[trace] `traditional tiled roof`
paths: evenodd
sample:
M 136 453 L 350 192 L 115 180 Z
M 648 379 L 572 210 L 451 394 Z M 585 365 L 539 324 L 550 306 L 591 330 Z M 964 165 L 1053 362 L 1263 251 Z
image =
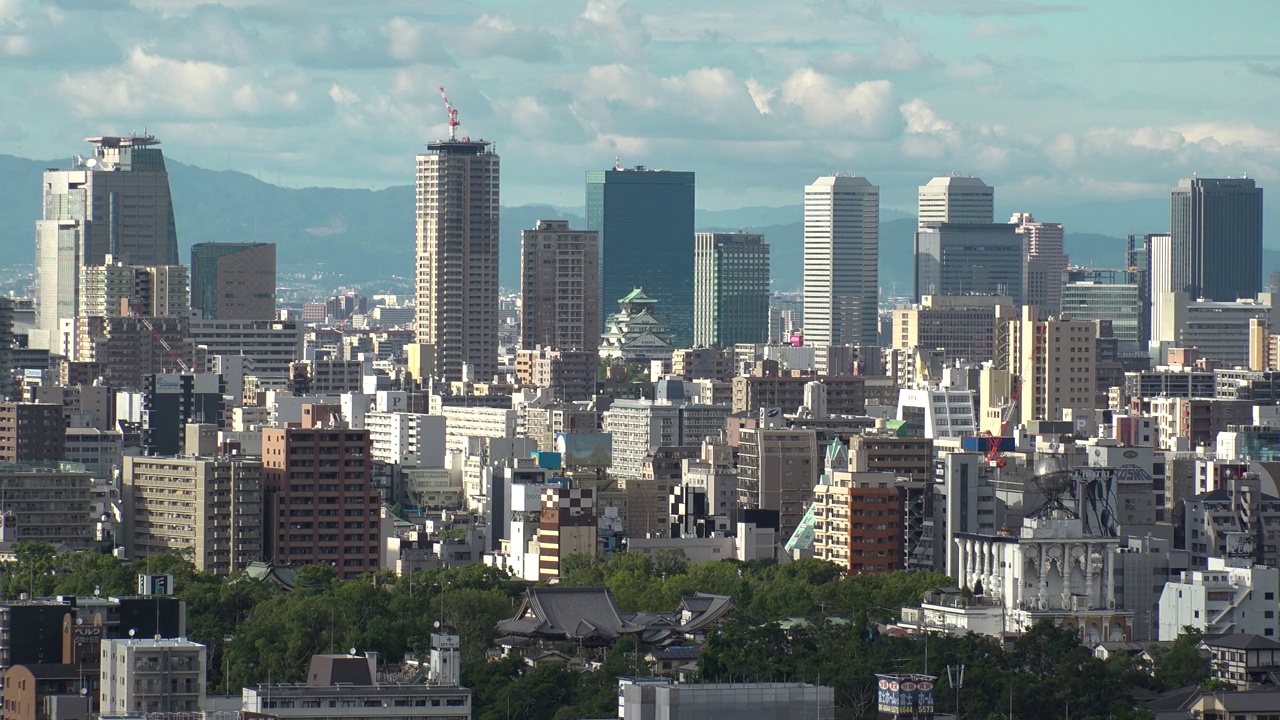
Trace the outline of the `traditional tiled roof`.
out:
M 529 588 L 523 601 L 513 618 L 498 623 L 498 631 L 505 633 L 530 637 L 597 638 L 611 641 L 624 634 L 640 632 L 644 627 L 627 621 L 621 616 L 611 592 L 607 587 L 577 588 Z
M 1208 647 L 1242 650 L 1269 650 L 1280 649 L 1280 642 L 1254 634 L 1242 633 L 1234 633 L 1215 636 L 1207 636 L 1201 640 L 1201 644 Z

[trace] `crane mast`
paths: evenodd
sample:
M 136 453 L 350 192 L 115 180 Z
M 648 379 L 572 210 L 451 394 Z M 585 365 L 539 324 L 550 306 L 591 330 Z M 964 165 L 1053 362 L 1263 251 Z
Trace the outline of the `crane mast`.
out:
M 458 117 L 458 112 L 452 105 L 446 94 L 444 86 L 440 86 L 439 90 L 447 111 L 450 140 L 457 141 L 457 129 L 460 124 Z

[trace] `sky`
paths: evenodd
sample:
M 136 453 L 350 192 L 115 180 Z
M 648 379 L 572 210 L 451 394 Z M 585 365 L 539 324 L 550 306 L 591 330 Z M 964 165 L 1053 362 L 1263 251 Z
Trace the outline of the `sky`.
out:
M 805 183 L 834 172 L 864 175 L 882 188 L 882 206 L 913 210 L 916 187 L 932 176 L 954 172 L 978 175 L 997 188 L 997 205 L 1163 197 L 1180 176 L 1250 176 L 1274 187 L 1280 174 L 1280 52 L 1274 42 L 1280 7 L 1274 0 L 1118 0 L 1035 2 L 1028 0 L 487 0 L 227 0 L 220 5 L 184 0 L 0 0 L 0 152 L 45 160 L 84 152 L 83 136 L 149 131 L 173 159 L 213 169 L 239 170 L 280 185 L 378 188 L 413 183 L 414 155 L 448 133 L 441 84 L 461 116 L 461 134 L 493 141 L 502 157 L 502 203 L 582 206 L 584 171 L 621 165 L 697 171 L 699 208 L 797 205 Z

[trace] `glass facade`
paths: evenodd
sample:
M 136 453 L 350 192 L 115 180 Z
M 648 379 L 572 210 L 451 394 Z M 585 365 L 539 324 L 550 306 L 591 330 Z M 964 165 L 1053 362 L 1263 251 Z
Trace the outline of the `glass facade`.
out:
M 923 295 L 1005 295 L 1011 297 L 1016 306 L 1024 303 L 1024 238 L 1012 224 L 976 224 L 942 223 L 933 225 L 916 234 L 916 273 L 915 294 L 917 303 Z
M 635 288 L 642 287 L 647 295 L 659 301 L 663 318 L 677 346 L 688 346 L 692 343 L 693 320 L 695 173 L 653 170 L 638 168 L 588 172 L 586 176 L 586 197 L 587 229 L 599 232 L 601 252 L 601 319 L 607 318 L 609 308 Z
M 1199 178 L 1181 181 L 1171 194 L 1171 234 L 1174 251 L 1175 277 L 1188 278 L 1188 292 L 1192 297 L 1227 302 L 1256 296 L 1262 289 L 1262 221 L 1263 193 L 1253 180 L 1241 178 L 1216 179 Z

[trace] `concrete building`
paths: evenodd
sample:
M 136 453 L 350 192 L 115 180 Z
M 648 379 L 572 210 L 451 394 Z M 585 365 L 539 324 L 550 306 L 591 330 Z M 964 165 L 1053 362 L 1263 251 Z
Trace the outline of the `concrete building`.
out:
M 93 147 L 92 157 L 78 157 L 72 170 L 46 170 L 43 181 L 43 214 L 36 227 L 36 327 L 40 332 L 35 346 L 58 350 L 64 355 L 73 338 L 62 338 L 63 323 L 83 315 L 79 294 L 80 272 L 85 266 L 103 264 L 108 254 L 129 265 L 154 266 L 179 264 L 176 226 L 163 154 L 154 135 L 85 138 Z
M 1014 213 L 1009 222 L 1026 238 L 1026 261 L 1023 304 L 1041 307 L 1049 314 L 1057 314 L 1061 309 L 1061 296 L 1064 271 L 1068 268 L 1069 260 L 1064 248 L 1064 231 L 1061 224 L 1037 222 L 1031 213 Z
M 81 316 L 114 316 L 140 314 L 152 317 L 180 317 L 189 314 L 189 280 L 187 268 L 179 265 L 159 266 L 126 265 L 109 254 L 103 264 L 87 265 L 81 269 L 80 284 Z
M 547 396 L 561 402 L 578 402 L 593 400 L 596 394 L 599 359 L 598 349 L 592 344 L 581 350 L 555 350 L 548 348 L 524 349 L 517 352 L 515 360 L 515 373 L 518 385 L 545 389 Z
M 856 344 L 866 346 L 878 346 L 879 189 L 863 177 L 841 175 L 821 177 L 804 188 L 804 334 L 806 342 L 831 345 Z
M 672 375 L 689 380 L 700 379 L 709 379 L 728 382 L 737 374 L 732 350 L 725 349 L 701 347 L 699 348 L 683 348 L 675 350 L 672 355 Z
M 1169 260 L 1172 292 L 1186 292 L 1190 298 L 1229 303 L 1241 297 L 1253 297 L 1262 291 L 1263 192 L 1251 178 L 1194 178 L 1181 180 L 1171 192 L 1170 219 L 1172 256 Z
M 1185 500 L 1182 522 L 1184 545 L 1190 556 L 1190 568 L 1203 570 L 1211 557 L 1234 557 L 1243 555 L 1250 563 L 1270 567 L 1280 567 L 1280 499 L 1263 491 L 1261 478 L 1255 473 L 1229 473 L 1221 486 L 1200 492 Z
M 659 170 L 639 166 L 586 172 L 586 227 L 599 233 L 601 252 L 601 320 L 606 323 L 611 301 L 625 296 L 636 287 L 643 287 L 648 295 L 660 303 L 675 346 L 691 345 L 693 325 L 695 173 Z
M 120 389 L 140 389 L 145 387 L 148 376 L 164 373 L 184 372 L 183 364 L 191 366 L 193 358 L 193 346 L 188 339 L 189 320 L 185 317 L 159 317 L 147 318 L 115 316 L 111 317 L 80 317 L 76 325 L 76 346 L 73 358 L 79 362 L 94 363 L 100 368 L 100 377 L 110 386 Z
M 557 350 L 592 350 L 596 349 L 600 323 L 600 248 L 598 231 L 570 230 L 567 220 L 538 220 L 534 229 L 521 231 L 521 281 L 520 348 L 529 351 L 540 346 Z
M 566 487 L 548 484 L 540 490 L 541 510 L 537 532 L 538 554 L 538 582 L 548 582 L 560 577 L 563 560 L 571 555 L 578 554 L 594 555 L 597 548 L 597 520 L 594 502 L 594 492 L 590 489 Z
M 903 510 L 895 477 L 892 473 L 836 470 L 824 477 L 813 491 L 814 536 L 813 547 L 814 558 L 829 561 L 852 573 L 887 572 L 904 569 L 903 538 Z
M 966 295 L 962 296 L 923 295 L 918 305 L 910 308 L 894 310 L 891 347 L 902 350 L 917 348 L 930 350 L 942 349 L 946 362 L 964 361 L 976 364 L 994 359 L 994 338 L 996 334 L 996 307 L 1002 306 L 1012 307 L 1012 299 L 1007 296 Z
M 1153 299 L 1153 318 L 1160 317 L 1160 327 L 1153 325 L 1150 346 L 1153 357 L 1162 358 L 1170 348 L 1197 348 L 1200 357 L 1231 367 L 1240 366 L 1248 367 L 1250 358 L 1250 325 L 1252 321 L 1261 321 L 1268 327 L 1280 327 L 1280 311 L 1276 296 L 1266 293 L 1228 301 L 1193 300 L 1187 293 L 1157 293 Z
M 835 720 L 835 693 L 832 688 L 799 683 L 737 683 L 695 684 L 679 683 L 669 678 L 618 678 L 618 720 L 647 720 L 657 718 L 668 720 L 730 720 L 747 717 L 765 720 Z
M 904 421 L 912 428 L 918 428 L 925 439 L 956 439 L 975 436 L 977 432 L 976 398 L 973 391 L 965 389 L 935 389 L 916 388 L 900 390 L 896 419 Z
M 931 223 L 915 234 L 915 296 L 917 303 L 925 295 L 997 295 L 1010 297 L 1014 305 L 1022 305 L 1024 300 L 1025 238 L 1017 230 L 1017 226 L 1008 224 L 950 223 Z
M 196 713 L 204 708 L 207 694 L 206 681 L 207 648 L 203 645 L 181 638 L 158 639 L 150 638 L 106 639 L 101 641 L 100 676 L 100 711 L 102 715 L 131 717 L 155 713 Z
M 380 495 L 373 485 L 368 430 L 353 430 L 314 411 L 316 406 L 307 406 L 301 427 L 269 428 L 263 430 L 263 474 L 265 490 L 264 554 L 279 563 L 308 564 L 332 564 L 343 579 L 355 579 L 380 567 Z
M 468 438 L 512 438 L 516 436 L 518 413 L 512 409 L 475 406 L 443 406 L 438 413 L 446 418 L 446 452 L 466 452 Z
M 364 425 L 370 435 L 372 456 L 374 460 L 405 467 L 444 468 L 446 463 L 446 430 L 447 418 L 418 413 L 396 412 L 370 412 L 365 417 Z
M 768 324 L 770 281 L 770 246 L 765 243 L 762 235 L 743 232 L 729 233 L 702 232 L 694 236 L 694 307 L 693 346 L 709 348 L 729 348 L 739 343 L 763 343 L 768 341 Z
M 810 503 L 822 469 L 820 459 L 816 431 L 811 429 L 789 429 L 780 427 L 775 423 L 763 421 L 760 427 L 742 429 L 739 441 L 738 473 L 739 503 L 741 507 L 775 511 L 779 513 L 780 538 L 789 538 L 799 524 Z
M 602 424 L 604 432 L 612 435 L 613 456 L 610 477 L 620 480 L 640 480 L 643 459 L 656 447 L 699 446 L 707 437 L 719 437 L 731 410 L 725 405 L 680 404 L 642 400 L 618 400 L 603 415 Z
M 141 558 L 190 550 L 196 569 L 225 577 L 263 559 L 263 467 L 258 459 L 227 456 L 215 458 L 146 457 L 124 457 L 121 478 L 123 488 L 124 542 L 130 558 Z
M 114 471 L 120 469 L 124 449 L 123 442 L 123 434 L 119 431 L 105 431 L 92 427 L 74 427 L 65 429 L 64 433 L 65 441 L 63 459 L 68 462 L 84 466 L 85 471 L 97 479 L 108 479 L 114 477 Z
M 1280 569 L 1253 565 L 1247 561 L 1210 557 L 1206 569 L 1183 571 L 1178 579 L 1167 583 L 1160 598 L 1159 639 L 1163 641 L 1176 640 L 1185 627 L 1192 627 L 1210 635 L 1246 633 L 1274 639 L 1276 635 L 1277 594 L 1280 590 Z
M 0 523 L 0 532 L 5 542 L 41 542 L 74 550 L 89 549 L 94 538 L 90 491 L 92 476 L 88 473 L 61 468 L 56 464 L 12 464 L 0 466 L 0 492 L 3 496 L 6 509 L 12 516 Z
M 930 223 L 970 223 L 989 224 L 994 222 L 994 188 L 985 184 L 981 179 L 970 176 L 953 175 L 933 178 L 918 190 L 918 229 L 922 230 Z
M 499 207 L 499 159 L 490 142 L 451 139 L 429 143 L 427 153 L 417 156 L 417 232 L 416 329 L 418 342 L 434 345 L 436 356 L 436 373 L 447 382 L 475 378 L 490 380 L 497 374 L 498 325 Z M 471 370 L 464 379 L 464 366 Z
M 293 320 L 217 320 L 194 318 L 190 321 L 189 332 L 192 345 L 204 348 L 206 357 L 227 356 L 240 356 L 244 358 L 244 373 L 264 380 L 277 381 L 281 388 L 288 378 L 290 365 L 303 357 L 303 326 Z
M 833 416 L 853 416 L 863 414 L 869 404 L 892 405 L 897 397 L 897 388 L 891 378 L 862 376 L 822 376 L 795 373 L 782 375 L 774 367 L 761 368 L 749 375 L 735 377 L 732 382 L 733 412 L 755 415 L 761 410 L 773 408 L 789 414 L 806 404 L 806 386 L 819 383 L 825 392 L 827 414 Z
M 39 403 L 0 403 L 0 461 L 12 463 L 55 463 L 65 459 L 65 426 L 62 405 Z
M 1096 398 L 1097 329 L 1095 323 L 1048 316 L 1045 312 L 1034 307 L 1024 307 L 1020 319 L 1009 324 L 1010 335 L 1008 368 L 1021 380 L 1020 417 L 1023 422 L 1034 420 L 1064 420 L 1094 410 Z
M 272 243 L 197 243 L 191 247 L 191 306 L 209 320 L 250 320 L 269 321 L 275 319 L 276 271 L 276 245 Z

